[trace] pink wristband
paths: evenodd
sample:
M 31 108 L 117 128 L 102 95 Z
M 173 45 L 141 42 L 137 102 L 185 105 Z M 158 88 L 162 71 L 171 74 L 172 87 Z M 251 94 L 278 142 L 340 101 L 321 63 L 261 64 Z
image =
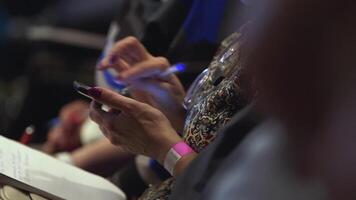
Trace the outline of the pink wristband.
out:
M 182 141 L 174 145 L 168 152 L 164 161 L 164 166 L 167 171 L 172 175 L 173 175 L 174 169 L 177 162 L 183 157 L 194 152 L 194 151 L 189 145 Z

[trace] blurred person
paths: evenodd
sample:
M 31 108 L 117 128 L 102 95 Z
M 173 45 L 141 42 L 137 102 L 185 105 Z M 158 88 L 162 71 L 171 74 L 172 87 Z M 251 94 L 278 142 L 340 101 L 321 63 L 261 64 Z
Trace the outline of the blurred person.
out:
M 356 6 L 353 1 L 344 1 L 336 7 L 332 2 L 318 1 L 282 1 L 268 1 L 268 7 L 263 7 L 262 12 L 272 8 L 272 12 L 260 13 L 252 36 L 259 36 L 251 43 L 252 51 L 247 60 L 247 68 L 255 81 L 255 87 L 258 91 L 257 108 L 270 119 L 252 130 L 248 137 L 239 148 L 234 144 L 226 157 L 207 183 L 205 178 L 191 185 L 190 179 L 199 177 L 207 163 L 197 161 L 186 170 L 172 199 L 228 199 L 232 198 L 267 199 L 354 199 L 354 157 L 349 153 L 353 146 L 354 130 L 352 120 L 354 113 L 350 99 L 355 98 L 354 91 L 355 79 L 354 66 L 354 35 L 355 27 L 353 17 Z M 94 102 L 92 106 L 92 116 L 100 124 L 103 131 L 112 142 L 125 146 L 135 153 L 142 153 L 157 158 L 161 163 L 172 146 L 181 140 L 171 128 L 170 120 L 157 110 L 145 104 L 123 97 L 101 88 L 93 88 L 91 94 L 98 102 L 105 103 L 122 112 L 113 111 L 108 113 L 101 111 L 99 104 Z M 189 163 L 196 156 L 193 152 L 179 161 L 175 171 L 177 177 L 181 172 L 179 167 Z M 112 126 L 113 121 L 123 126 L 128 123 L 140 128 L 140 130 L 123 129 L 116 125 Z M 236 130 L 232 129 L 230 133 L 230 139 L 236 137 Z M 342 170 L 336 163 L 340 162 L 345 164 Z M 349 109 L 345 109 L 345 104 L 350 105 Z M 344 129 L 343 133 L 338 132 L 340 128 Z M 125 65 L 116 65 L 119 69 Z M 339 89 L 343 89 L 342 96 Z M 133 133 L 137 138 L 132 138 Z
M 241 113 L 208 150 L 199 156 L 180 179 L 171 199 L 285 199 L 355 199 L 355 158 L 353 154 L 355 138 L 355 126 L 353 122 L 355 115 L 355 52 L 355 13 L 356 5 L 354 1 L 341 1 L 337 6 L 331 1 L 310 0 L 306 1 L 294 0 L 284 1 L 272 0 L 260 10 L 274 11 L 260 13 L 255 21 L 255 29 L 250 35 L 251 53 L 246 62 L 247 69 L 255 81 L 255 87 L 258 91 L 256 109 L 268 119 L 262 124 L 252 129 L 241 145 L 231 145 L 236 138 L 236 133 L 242 130 L 241 123 L 249 114 Z
M 352 122 L 355 117 L 355 71 L 356 37 L 355 18 L 356 2 L 347 0 L 339 1 L 336 6 L 334 2 L 317 0 L 309 1 L 298 1 L 292 0 L 288 1 L 275 3 L 276 11 L 265 30 L 268 34 L 264 35 L 256 49 L 256 58 L 264 57 L 268 56 L 270 59 L 255 61 L 251 65 L 255 66 L 255 72 L 259 75 L 257 83 L 261 88 L 261 106 L 265 111 L 270 112 L 281 120 L 286 126 L 288 134 L 291 139 L 294 164 L 297 175 L 316 179 L 323 183 L 329 199 L 355 199 L 355 156 L 351 153 L 354 149 L 355 135 L 354 123 Z M 274 25 L 272 21 L 278 21 L 278 27 Z

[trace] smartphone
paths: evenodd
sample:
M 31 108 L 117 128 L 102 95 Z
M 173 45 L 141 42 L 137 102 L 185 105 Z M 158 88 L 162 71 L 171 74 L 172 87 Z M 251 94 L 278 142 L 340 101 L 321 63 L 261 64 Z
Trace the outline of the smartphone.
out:
M 91 87 L 88 86 L 82 83 L 75 81 L 74 80 L 73 85 L 74 89 L 80 94 L 90 99 L 94 99 L 92 97 L 88 95 L 88 91 Z
M 74 89 L 80 94 L 92 100 L 94 99 L 92 97 L 88 95 L 88 91 L 91 87 L 77 81 L 74 81 L 73 84 Z M 99 103 L 101 105 L 101 109 L 104 111 L 108 112 L 112 109 L 109 106 Z

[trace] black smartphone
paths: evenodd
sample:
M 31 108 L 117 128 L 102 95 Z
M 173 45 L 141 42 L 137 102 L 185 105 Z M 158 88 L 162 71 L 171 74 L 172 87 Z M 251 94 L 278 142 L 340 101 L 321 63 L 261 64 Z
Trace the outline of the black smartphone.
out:
M 88 91 L 91 87 L 77 81 L 74 81 L 73 84 L 74 89 L 80 94 L 90 99 L 94 99 L 88 95 Z

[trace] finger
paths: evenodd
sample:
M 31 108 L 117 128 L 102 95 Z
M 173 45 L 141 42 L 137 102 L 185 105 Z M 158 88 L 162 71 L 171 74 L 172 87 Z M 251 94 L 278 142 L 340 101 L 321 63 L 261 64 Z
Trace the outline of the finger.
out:
M 88 104 L 86 102 L 80 101 L 75 101 L 73 102 L 68 104 L 63 107 L 60 112 L 59 116 L 60 120 L 62 123 L 63 127 L 67 128 L 69 127 L 76 126 L 80 126 L 87 116 L 86 113 L 88 108 Z
M 103 58 L 99 63 L 98 69 L 101 70 L 106 70 L 112 66 L 109 60 L 109 56 L 107 56 Z
M 136 63 L 141 61 L 141 60 L 136 54 L 136 50 L 137 49 L 133 48 L 126 47 L 126 49 L 121 49 L 121 52 L 119 58 L 120 56 L 120 60 L 122 60 L 128 64 L 130 66 L 134 65 Z
M 119 72 L 123 71 L 129 68 L 129 64 L 122 59 L 117 56 L 113 55 L 105 57 L 100 63 L 98 69 L 102 71 L 111 68 Z
M 112 68 L 116 70 L 116 71 L 120 73 L 130 68 L 129 64 L 123 60 L 121 59 L 120 59 L 115 63 L 114 63 Z
M 158 75 L 170 67 L 168 60 L 162 57 L 157 57 L 137 64 L 131 68 L 121 73 L 118 77 L 120 81 L 127 82 L 134 81 L 140 79 L 154 76 Z
M 117 55 L 122 58 L 126 61 L 129 61 L 130 59 L 138 61 L 145 59 L 150 55 L 146 49 L 137 38 L 130 36 L 129 36 L 118 42 L 115 45 L 111 52 L 111 55 Z M 129 59 L 127 60 L 124 59 L 125 56 Z
M 90 111 L 89 115 L 92 120 L 98 124 L 106 124 L 108 123 L 107 119 L 110 118 L 106 116 L 108 115 L 112 115 L 115 113 L 111 112 L 107 112 L 102 109 L 102 104 L 96 101 L 92 101 L 90 108 Z
M 102 124 L 103 121 L 102 118 L 101 118 L 99 113 L 102 111 L 100 107 L 99 109 L 98 106 L 97 102 L 93 101 L 92 101 L 90 105 L 90 109 L 89 116 L 92 120 L 98 124 Z
M 111 50 L 108 56 L 103 59 L 99 68 L 101 69 L 105 69 L 113 67 L 120 60 L 121 60 L 125 61 L 128 65 L 132 65 L 145 59 L 150 55 L 144 46 L 140 43 L 138 39 L 134 37 L 127 37 L 117 42 L 113 48 Z
M 102 70 L 106 70 L 110 68 L 111 68 L 118 72 L 124 71 L 125 70 L 129 68 L 129 64 L 123 60 L 119 58 L 115 61 L 116 62 L 109 63 L 108 59 L 105 59 L 101 62 L 103 63 L 99 65 L 99 70 L 104 71 Z
M 116 124 L 121 122 L 117 121 L 116 120 L 116 116 L 117 118 L 118 114 L 114 112 L 106 112 L 102 110 L 101 105 L 100 103 L 94 101 L 92 102 L 91 111 L 91 116 L 93 120 L 94 121 L 101 126 L 108 130 L 112 130 L 115 125 Z
M 110 110 L 108 112 L 115 115 L 119 115 L 121 112 L 121 111 L 116 109 L 110 108 Z
M 119 145 L 118 136 L 114 136 L 111 131 L 109 131 L 106 127 L 102 126 L 101 125 L 100 129 L 104 136 L 109 140 L 111 144 L 115 145 Z
M 108 89 L 97 87 L 95 87 L 88 90 L 88 94 L 97 101 L 108 106 L 117 110 L 120 110 L 126 113 L 130 114 L 134 108 L 135 108 L 139 109 L 142 105 L 143 104 L 139 102 L 130 98 L 125 97 L 115 92 Z M 95 110 L 95 107 L 92 108 Z

